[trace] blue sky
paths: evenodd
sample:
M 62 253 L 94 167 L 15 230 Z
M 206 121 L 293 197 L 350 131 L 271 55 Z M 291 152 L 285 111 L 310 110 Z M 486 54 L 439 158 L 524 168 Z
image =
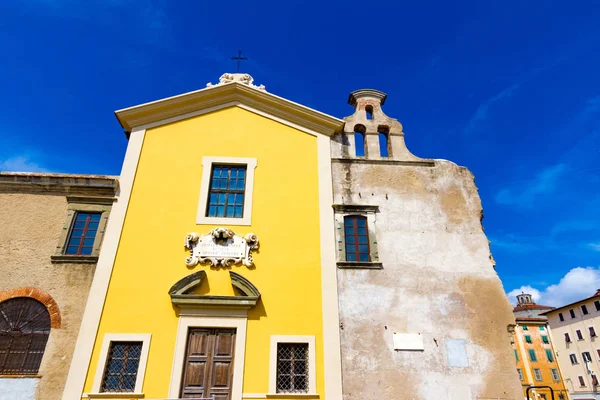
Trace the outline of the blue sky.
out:
M 563 2 L 444 2 L 440 1 L 340 2 L 186 2 L 115 0 L 33 0 L 0 3 L 0 37 L 2 94 L 0 98 L 0 169 L 118 174 L 127 143 L 112 111 L 203 87 L 236 66 L 229 58 L 241 48 L 250 59 L 241 68 L 273 93 L 342 118 L 353 111 L 346 103 L 348 93 L 359 88 L 375 88 L 389 93 L 384 112 L 402 121 L 409 150 L 421 157 L 449 159 L 474 171 L 485 210 L 484 224 L 507 293 L 526 285 L 540 301 L 553 305 L 590 295 L 600 284 L 600 36 L 600 3 L 595 1 Z

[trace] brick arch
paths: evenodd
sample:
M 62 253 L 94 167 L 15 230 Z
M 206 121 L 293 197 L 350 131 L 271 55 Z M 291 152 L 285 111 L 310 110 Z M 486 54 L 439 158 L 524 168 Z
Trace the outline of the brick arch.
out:
M 61 328 L 61 317 L 58 305 L 52 297 L 47 293 L 37 288 L 29 287 L 24 287 L 22 288 L 18 288 L 2 291 L 0 291 L 0 302 L 14 298 L 21 297 L 25 297 L 32 298 L 42 303 L 49 311 L 51 328 Z

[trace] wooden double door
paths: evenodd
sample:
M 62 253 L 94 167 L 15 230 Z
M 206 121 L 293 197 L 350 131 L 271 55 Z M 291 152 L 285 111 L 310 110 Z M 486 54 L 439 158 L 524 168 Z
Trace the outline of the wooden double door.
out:
M 180 395 L 181 398 L 213 398 L 217 400 L 230 400 L 232 392 L 233 372 L 236 329 L 219 328 L 191 328 L 188 333 L 188 337 Z

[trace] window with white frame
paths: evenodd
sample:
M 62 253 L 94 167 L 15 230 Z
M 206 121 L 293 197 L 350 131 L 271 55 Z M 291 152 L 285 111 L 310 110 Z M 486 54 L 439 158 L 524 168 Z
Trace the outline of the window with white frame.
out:
M 520 381 L 524 381 L 524 378 L 522 370 L 523 369 L 517 368 L 517 370 L 519 377 Z
M 102 346 L 92 389 L 92 393 L 130 393 L 141 394 L 149 347 L 151 334 L 105 334 Z
M 251 225 L 251 220 L 254 179 L 254 171 L 257 165 L 257 158 L 207 157 L 202 157 L 203 170 L 200 195 L 196 220 L 197 224 Z
M 558 369 L 554 368 L 552 368 L 551 371 L 552 377 L 555 382 L 556 382 L 560 381 L 560 377 L 558 371 Z
M 542 381 L 542 375 L 540 369 L 536 368 L 533 369 L 535 377 L 536 382 L 537 381 Z
M 271 336 L 270 357 L 270 368 L 269 391 L 272 394 L 286 393 L 291 395 L 298 394 L 316 394 L 316 383 L 315 336 Z

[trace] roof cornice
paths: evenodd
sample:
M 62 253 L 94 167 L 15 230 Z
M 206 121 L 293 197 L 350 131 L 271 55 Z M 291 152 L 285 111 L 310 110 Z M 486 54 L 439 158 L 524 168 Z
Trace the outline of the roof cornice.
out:
M 44 173 L 0 172 L 0 193 L 25 193 L 47 195 L 82 196 L 107 197 L 112 200 L 117 193 L 118 189 L 118 178 L 114 176 L 73 174 Z
M 232 82 L 203 89 L 116 111 L 115 114 L 121 125 L 127 132 L 135 128 L 150 125 L 158 126 L 163 121 L 193 113 L 206 109 L 223 105 L 240 103 L 317 132 L 329 136 L 342 130 L 345 121 L 340 119 L 269 93 L 238 82 Z

